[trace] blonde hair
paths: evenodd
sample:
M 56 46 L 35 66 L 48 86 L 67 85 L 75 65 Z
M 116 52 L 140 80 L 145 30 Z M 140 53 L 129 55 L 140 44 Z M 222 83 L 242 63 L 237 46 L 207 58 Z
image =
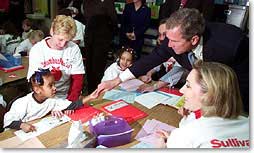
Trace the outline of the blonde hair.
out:
M 217 116 L 225 118 L 235 118 L 239 116 L 242 110 L 242 102 L 237 77 L 233 69 L 226 65 L 220 63 L 214 62 L 204 62 L 199 60 L 195 63 L 193 67 L 198 73 L 197 80 L 200 84 L 204 94 L 202 97 L 202 108 L 201 108 L 203 116 Z
M 75 37 L 77 29 L 76 26 L 74 19 L 72 17 L 63 15 L 57 15 L 55 19 L 53 21 L 51 27 L 51 31 L 52 29 L 53 34 L 59 34 L 68 36 L 68 37 L 70 40 Z
M 28 38 L 30 41 L 32 40 L 36 40 L 34 41 L 38 42 L 44 38 L 44 33 L 40 30 L 33 30 L 33 31 L 29 33 Z

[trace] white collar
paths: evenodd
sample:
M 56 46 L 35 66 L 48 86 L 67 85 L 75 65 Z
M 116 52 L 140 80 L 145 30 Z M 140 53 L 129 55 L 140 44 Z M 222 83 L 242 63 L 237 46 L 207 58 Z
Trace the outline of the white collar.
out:
M 201 36 L 200 39 L 199 43 L 196 48 L 192 49 L 192 51 L 195 55 L 197 58 L 198 59 L 203 60 L 203 36 Z

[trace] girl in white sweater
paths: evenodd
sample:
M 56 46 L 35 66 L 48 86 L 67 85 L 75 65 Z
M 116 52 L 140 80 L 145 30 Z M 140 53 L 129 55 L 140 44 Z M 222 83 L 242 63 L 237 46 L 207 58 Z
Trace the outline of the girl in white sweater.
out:
M 121 73 L 129 67 L 131 66 L 134 61 L 135 57 L 135 54 L 133 49 L 128 47 L 122 47 L 119 51 L 118 57 L 116 61 L 108 67 L 104 73 L 104 75 L 101 81 L 105 81 L 114 79 L 115 78 Z
M 55 97 L 56 91 L 54 76 L 50 73 L 49 69 L 40 69 L 31 76 L 30 81 L 33 92 L 23 97 L 16 100 L 12 105 L 10 111 L 5 114 L 4 119 L 4 128 L 21 129 L 25 132 L 35 131 L 36 130 L 34 126 L 27 122 L 46 116 L 50 111 L 53 116 L 60 117 L 64 115 L 64 113 L 68 115 L 72 113 L 74 109 L 81 107 L 85 103 L 89 101 L 98 97 L 98 94 L 93 93 L 75 102 L 72 102 L 65 99 L 60 99 Z

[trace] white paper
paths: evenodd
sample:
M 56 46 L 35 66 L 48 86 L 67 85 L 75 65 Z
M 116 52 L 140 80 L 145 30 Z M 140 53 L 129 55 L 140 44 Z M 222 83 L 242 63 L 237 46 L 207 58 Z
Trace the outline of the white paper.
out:
M 103 99 L 113 100 L 113 101 L 122 99 L 123 100 L 129 103 L 134 103 L 136 95 L 137 96 L 141 94 L 137 92 L 131 92 L 119 90 L 113 89 L 109 91 L 108 91 L 104 94 Z
M 64 115 L 62 118 L 58 118 L 50 116 L 50 117 L 45 118 L 38 122 L 33 124 L 36 128 L 36 131 L 32 132 L 29 132 L 27 133 L 22 130 L 17 130 L 19 131 L 13 132 L 23 141 L 25 141 L 29 139 L 37 136 L 48 131 L 53 128 L 62 124 L 68 121 L 70 121 L 70 118 L 68 116 Z
M 159 91 L 155 91 L 157 92 L 153 92 L 145 93 L 141 95 L 136 97 L 135 100 L 137 102 L 146 107 L 150 109 L 159 104 L 165 104 L 170 105 L 175 107 L 176 104 L 180 98 L 180 96 L 178 96 Z
M 128 104 L 122 101 L 119 101 L 119 102 L 106 106 L 105 109 L 111 112 L 115 110 L 123 107 L 128 106 Z
M 155 148 L 157 148 L 159 147 L 161 143 L 161 139 L 156 133 L 157 131 L 162 130 L 169 132 L 176 128 L 172 126 L 167 124 L 154 119 L 151 120 L 147 120 L 144 125 L 138 133 L 135 138 L 137 140 L 141 142 L 146 143 L 151 145 Z
M 135 101 L 148 108 L 149 109 L 150 109 L 164 101 L 168 99 L 170 97 L 160 94 L 159 94 L 156 92 L 148 92 L 150 93 L 145 93 L 141 95 L 136 97 L 135 100 Z

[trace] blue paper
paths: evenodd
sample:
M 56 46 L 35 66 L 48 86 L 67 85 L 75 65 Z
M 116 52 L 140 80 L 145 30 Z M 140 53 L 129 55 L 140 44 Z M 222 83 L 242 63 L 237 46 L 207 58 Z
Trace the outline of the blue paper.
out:
M 103 99 L 113 100 L 113 101 L 122 99 L 123 100 L 129 103 L 134 103 L 135 99 L 135 97 L 141 94 L 142 93 L 136 92 L 131 92 L 120 90 L 113 89 L 113 90 L 108 91 L 104 94 Z

